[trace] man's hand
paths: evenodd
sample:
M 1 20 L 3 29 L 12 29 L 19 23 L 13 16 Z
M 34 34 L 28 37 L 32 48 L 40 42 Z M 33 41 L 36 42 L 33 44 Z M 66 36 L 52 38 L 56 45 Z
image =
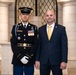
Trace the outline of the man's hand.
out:
M 28 62 L 27 58 L 28 59 L 30 59 L 26 56 L 25 56 L 20 60 L 23 64 L 27 64 Z
M 35 67 L 36 69 L 40 69 L 40 62 L 39 61 L 35 61 Z
M 67 65 L 67 63 L 63 62 L 61 62 L 60 67 L 60 69 L 66 69 Z

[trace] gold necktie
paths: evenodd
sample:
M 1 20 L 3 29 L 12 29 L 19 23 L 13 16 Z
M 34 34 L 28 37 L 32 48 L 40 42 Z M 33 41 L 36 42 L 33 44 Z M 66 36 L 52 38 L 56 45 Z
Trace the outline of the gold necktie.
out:
M 48 36 L 48 40 L 50 40 L 52 34 L 51 27 L 53 26 L 49 25 L 48 26 L 48 30 L 47 34 Z

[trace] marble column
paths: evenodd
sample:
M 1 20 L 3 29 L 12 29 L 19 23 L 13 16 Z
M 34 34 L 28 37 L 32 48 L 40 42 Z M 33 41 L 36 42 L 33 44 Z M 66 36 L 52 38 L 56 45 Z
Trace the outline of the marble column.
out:
M 61 6 L 62 4 L 62 15 L 61 14 L 58 16 L 62 16 L 62 21 L 63 24 L 66 28 L 67 33 L 68 37 L 68 65 L 66 70 L 65 71 L 67 72 L 64 72 L 64 75 L 75 75 L 76 73 L 76 46 L 75 48 L 76 42 L 76 0 L 56 0 L 58 1 Z
M 7 42 L 8 42 L 9 38 L 9 15 L 10 13 L 8 7 L 9 9 L 10 4 L 14 3 L 16 1 L 14 0 L 0 0 L 0 43 Z M 12 15 L 12 14 L 11 13 L 11 15 Z
M 2 43 L 1 44 L 1 59 L 2 59 L 0 63 L 2 64 L 0 64 L 1 74 L 0 75 L 13 75 L 13 68 L 11 63 L 12 59 L 12 52 L 11 47 L 9 42 L 5 43 L 6 44 Z
M 76 73 L 76 0 L 72 0 L 68 2 L 65 2 L 63 5 L 63 24 L 66 28 L 68 37 L 68 75 L 75 75 Z
M 69 54 L 68 59 L 71 60 L 76 60 L 76 45 L 75 47 L 76 43 L 76 1 L 72 1 L 70 2 L 64 3 L 63 6 L 63 24 L 66 28 L 68 37 L 69 51 Z
M 9 9 L 8 9 L 10 5 L 10 4 L 14 3 L 15 0 L 0 0 L 0 75 L 5 75 L 5 73 L 6 71 L 3 71 L 5 67 L 5 65 L 3 64 L 3 61 L 8 62 L 6 61 L 7 59 L 5 60 L 4 57 L 2 55 L 4 51 L 3 51 L 3 49 L 2 49 L 2 42 L 3 44 L 9 41 L 8 40 L 9 40 L 9 14 L 10 12 L 9 12 Z M 8 50 L 8 48 L 7 49 L 4 47 L 6 50 Z M 4 72 L 4 74 L 2 74 Z M 5 52 L 6 53 L 6 51 Z M 7 67 L 9 67 L 7 66 Z M 7 74 L 7 75 L 9 75 Z M 12 15 L 12 14 L 11 14 Z M 9 54 L 10 54 L 10 53 Z M 6 55 L 7 56 L 7 55 Z M 10 55 L 11 56 L 11 55 Z M 6 63 L 5 63 L 6 64 Z M 8 70 L 8 69 L 7 69 Z M 11 71 L 10 71 L 11 72 Z
M 9 4 L 0 2 L 0 43 L 3 42 L 9 41 L 8 40 L 8 5 Z

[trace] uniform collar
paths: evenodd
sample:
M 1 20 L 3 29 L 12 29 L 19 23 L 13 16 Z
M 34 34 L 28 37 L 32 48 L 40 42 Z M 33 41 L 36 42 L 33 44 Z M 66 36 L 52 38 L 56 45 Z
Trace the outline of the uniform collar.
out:
M 28 22 L 25 24 L 22 22 L 23 26 L 26 25 L 27 28 Z

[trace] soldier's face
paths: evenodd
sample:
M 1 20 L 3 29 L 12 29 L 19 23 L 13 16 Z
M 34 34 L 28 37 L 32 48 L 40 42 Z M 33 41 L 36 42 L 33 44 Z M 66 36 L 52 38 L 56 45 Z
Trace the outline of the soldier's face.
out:
M 51 23 L 55 21 L 55 15 L 54 11 L 50 10 L 48 10 L 45 15 L 45 21 L 46 19 L 47 23 Z
M 24 22 L 28 22 L 29 18 L 30 18 L 30 14 L 21 14 L 20 16 L 22 21 Z

